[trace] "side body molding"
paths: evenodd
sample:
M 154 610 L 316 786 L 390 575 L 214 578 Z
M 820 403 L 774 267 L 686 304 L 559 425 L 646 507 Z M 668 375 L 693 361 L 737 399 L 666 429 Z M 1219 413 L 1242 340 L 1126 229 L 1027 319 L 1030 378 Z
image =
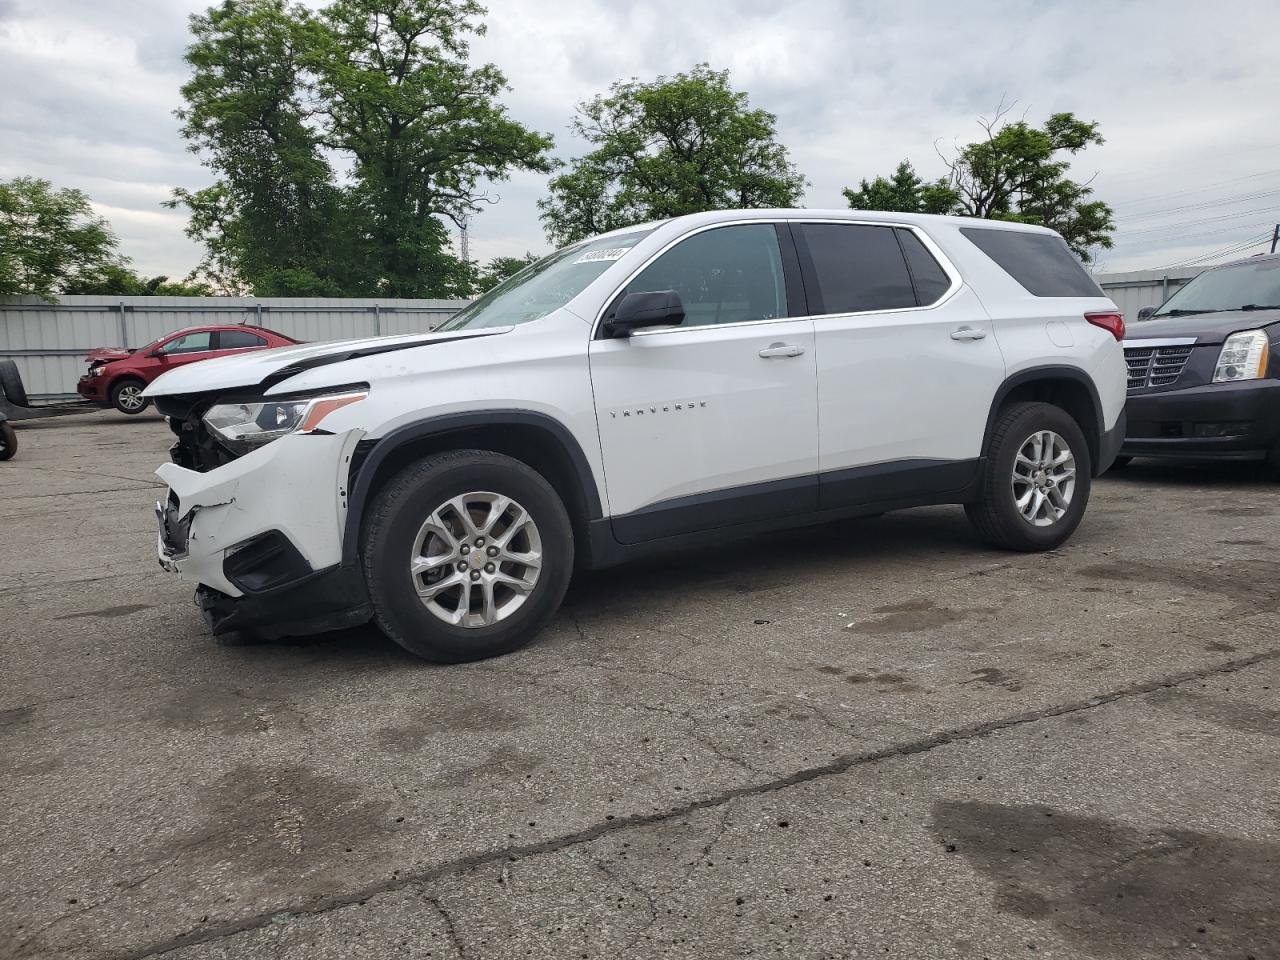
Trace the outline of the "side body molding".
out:
M 359 535 L 363 515 L 381 465 L 398 450 L 416 442 L 474 428 L 531 427 L 546 431 L 551 441 L 558 444 L 572 466 L 588 523 L 603 516 L 600 492 L 586 456 L 570 430 L 551 416 L 527 410 L 500 409 L 466 412 L 432 417 L 403 426 L 378 439 L 358 466 L 358 472 L 349 492 L 343 540 L 343 564 L 357 563 Z

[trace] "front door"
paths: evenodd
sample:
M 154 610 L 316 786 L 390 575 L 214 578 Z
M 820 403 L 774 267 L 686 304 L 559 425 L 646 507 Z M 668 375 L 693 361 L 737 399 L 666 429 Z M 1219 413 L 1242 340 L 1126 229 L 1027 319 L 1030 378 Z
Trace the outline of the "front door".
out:
M 709 228 L 682 239 L 641 270 L 614 298 L 614 305 L 627 293 L 673 290 L 680 296 L 686 316 L 679 326 L 638 330 L 628 337 L 593 340 L 590 351 L 591 373 L 613 529 L 619 542 L 630 543 L 811 511 L 816 506 L 817 410 L 813 322 L 789 316 L 787 285 L 778 230 L 770 223 L 748 223 Z

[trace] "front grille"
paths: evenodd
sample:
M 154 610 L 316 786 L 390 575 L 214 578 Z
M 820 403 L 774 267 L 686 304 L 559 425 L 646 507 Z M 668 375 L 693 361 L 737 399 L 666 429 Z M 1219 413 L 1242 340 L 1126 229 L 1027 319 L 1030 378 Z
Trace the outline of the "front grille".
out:
M 1125 348 L 1124 352 L 1128 370 L 1128 389 L 1170 385 L 1177 380 L 1194 348 L 1191 344 L 1183 346 L 1141 347 Z

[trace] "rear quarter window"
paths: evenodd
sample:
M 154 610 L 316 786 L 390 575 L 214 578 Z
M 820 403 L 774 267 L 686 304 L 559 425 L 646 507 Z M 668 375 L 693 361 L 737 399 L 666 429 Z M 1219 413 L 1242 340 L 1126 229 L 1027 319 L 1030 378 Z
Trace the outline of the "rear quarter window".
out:
M 1057 235 L 984 228 L 961 228 L 960 232 L 1034 297 L 1101 297 L 1106 296 L 1076 259 L 1064 241 Z

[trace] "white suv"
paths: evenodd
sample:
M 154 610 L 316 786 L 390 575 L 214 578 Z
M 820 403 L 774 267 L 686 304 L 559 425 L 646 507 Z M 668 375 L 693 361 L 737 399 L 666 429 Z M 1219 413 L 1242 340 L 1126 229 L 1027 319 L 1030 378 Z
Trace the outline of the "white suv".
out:
M 170 492 L 158 506 L 161 565 L 198 584 L 197 598 L 213 630 L 300 635 L 374 620 L 392 639 L 427 659 L 458 662 L 503 653 L 524 645 L 557 610 L 574 566 L 597 567 L 707 539 L 928 504 L 962 503 L 985 541 L 1015 550 L 1048 550 L 1066 541 L 1083 517 L 1092 479 L 1109 466 L 1123 438 L 1126 383 L 1122 318 L 1055 233 L 1041 228 L 979 220 L 842 211 L 760 210 L 705 213 L 620 230 L 562 249 L 495 288 L 430 334 L 291 347 L 204 362 L 166 373 L 147 390 L 178 436 L 172 462 L 158 469 Z

